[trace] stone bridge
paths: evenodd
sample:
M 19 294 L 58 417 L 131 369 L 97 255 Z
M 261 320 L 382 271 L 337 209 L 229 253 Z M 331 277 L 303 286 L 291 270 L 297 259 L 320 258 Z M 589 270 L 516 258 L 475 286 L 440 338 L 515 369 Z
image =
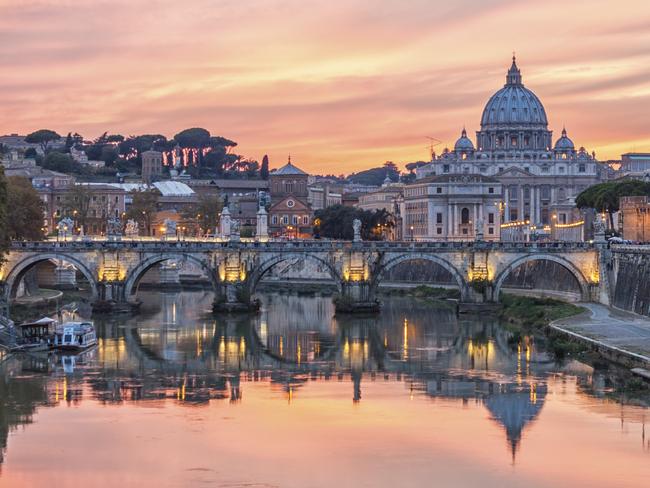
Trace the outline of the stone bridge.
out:
M 96 309 L 127 310 L 137 303 L 135 296 L 141 279 L 149 269 L 163 262 L 188 262 L 201 269 L 209 279 L 216 294 L 215 311 L 245 311 L 254 307 L 253 295 L 260 280 L 276 265 L 296 258 L 313 261 L 329 273 L 339 292 L 336 305 L 339 312 L 373 311 L 378 310 L 377 289 L 391 269 L 406 261 L 423 260 L 439 265 L 452 275 L 460 290 L 461 304 L 469 307 L 497 303 L 504 281 L 513 270 L 527 262 L 545 260 L 557 263 L 569 271 L 579 285 L 582 300 L 609 303 L 609 289 L 606 271 L 611 268 L 605 261 L 611 254 L 604 244 L 577 243 L 395 242 L 287 241 L 249 242 L 108 240 L 104 241 L 40 242 L 13 242 L 0 273 L 0 290 L 6 304 L 11 303 L 22 279 L 31 268 L 44 261 L 54 261 L 74 266 L 89 282 Z

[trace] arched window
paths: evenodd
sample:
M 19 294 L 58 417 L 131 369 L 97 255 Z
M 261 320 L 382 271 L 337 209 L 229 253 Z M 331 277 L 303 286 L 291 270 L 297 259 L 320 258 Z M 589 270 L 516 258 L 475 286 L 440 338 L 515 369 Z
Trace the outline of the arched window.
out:
M 468 224 L 469 222 L 469 209 L 465 207 L 461 210 L 461 224 Z

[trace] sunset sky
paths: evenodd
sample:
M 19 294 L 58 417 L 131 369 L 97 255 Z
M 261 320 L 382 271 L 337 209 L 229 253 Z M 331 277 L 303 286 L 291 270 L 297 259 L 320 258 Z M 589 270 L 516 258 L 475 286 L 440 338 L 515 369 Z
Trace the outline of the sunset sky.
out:
M 45 126 L 64 134 L 74 130 L 91 139 L 106 131 L 123 134 L 162 133 L 170 137 L 184 128 L 197 126 L 239 142 L 238 153 L 259 160 L 268 152 L 272 168 L 284 164 L 289 153 L 296 164 L 313 173 L 347 173 L 392 160 L 399 164 L 428 158 L 428 135 L 444 141 L 435 150 L 453 144 L 464 124 L 474 140 L 484 103 L 503 83 L 513 49 L 525 83 L 543 100 L 555 138 L 565 125 L 575 143 L 596 151 L 598 159 L 617 158 L 626 151 L 650 151 L 650 3 L 646 0 L 528 0 L 184 0 L 0 0 L 0 133 L 26 133 Z

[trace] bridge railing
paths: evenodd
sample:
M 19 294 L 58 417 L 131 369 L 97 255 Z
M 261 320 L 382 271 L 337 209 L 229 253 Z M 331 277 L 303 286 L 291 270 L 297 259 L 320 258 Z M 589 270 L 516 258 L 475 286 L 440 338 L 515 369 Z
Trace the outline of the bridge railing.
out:
M 171 252 L 175 250 L 192 251 L 200 251 L 224 249 L 256 249 L 268 251 L 328 251 L 350 249 L 384 251 L 410 251 L 419 250 L 423 251 L 440 250 L 444 251 L 463 250 L 485 251 L 494 250 L 508 251 L 539 250 L 564 252 L 574 250 L 585 250 L 597 248 L 598 245 L 587 242 L 542 242 L 532 243 L 510 242 L 486 242 L 464 241 L 442 242 L 416 241 L 369 241 L 359 242 L 328 240 L 288 240 L 259 242 L 261 241 L 221 241 L 179 240 L 175 241 L 129 239 L 113 240 L 94 240 L 84 241 L 12 241 L 11 249 L 17 251 L 38 251 L 69 250 L 73 251 L 88 250 L 115 250 L 119 249 L 157 252 L 164 251 Z M 624 247 L 637 249 L 641 246 L 626 246 Z M 616 246 L 617 250 L 624 246 Z

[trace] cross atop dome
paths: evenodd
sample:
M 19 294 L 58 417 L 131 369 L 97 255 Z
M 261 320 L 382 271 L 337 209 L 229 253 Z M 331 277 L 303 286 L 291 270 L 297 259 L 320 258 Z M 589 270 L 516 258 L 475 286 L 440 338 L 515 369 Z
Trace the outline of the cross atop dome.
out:
M 516 64 L 516 58 L 513 51 L 512 64 L 508 71 L 506 79 L 506 86 L 511 85 L 522 85 L 522 80 L 521 73 L 519 69 Z

